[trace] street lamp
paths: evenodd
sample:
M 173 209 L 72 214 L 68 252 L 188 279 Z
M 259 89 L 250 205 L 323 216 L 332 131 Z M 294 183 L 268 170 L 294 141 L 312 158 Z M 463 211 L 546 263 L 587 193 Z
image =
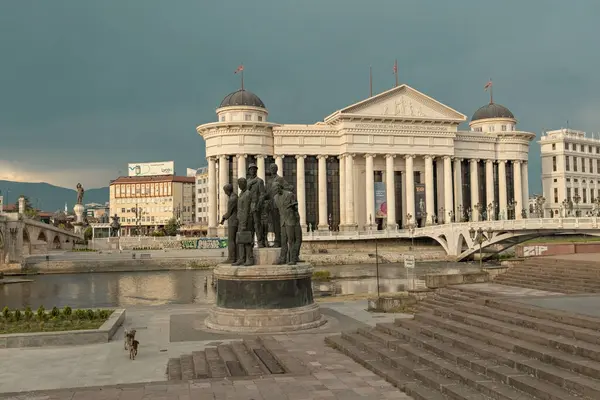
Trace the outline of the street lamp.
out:
M 573 197 L 573 201 L 575 202 L 577 208 L 576 211 L 576 217 L 579 217 L 580 215 L 579 204 L 581 200 L 581 198 L 579 194 L 578 193 Z
M 480 264 L 480 268 L 482 268 L 482 243 L 488 240 L 484 234 L 482 229 L 480 226 L 476 231 L 472 226 L 469 230 L 469 233 L 471 238 L 475 243 L 479 244 L 479 252 L 480 256 L 479 258 Z
M 566 199 L 564 199 L 561 204 L 561 217 L 567 217 L 567 211 L 569 208 L 569 201 Z
M 414 246 L 414 235 L 415 225 L 413 221 L 412 220 L 412 216 L 409 212 L 406 216 L 407 221 L 409 221 L 407 224 L 407 228 L 408 228 L 410 236 L 411 236 L 411 250 L 413 250 Z

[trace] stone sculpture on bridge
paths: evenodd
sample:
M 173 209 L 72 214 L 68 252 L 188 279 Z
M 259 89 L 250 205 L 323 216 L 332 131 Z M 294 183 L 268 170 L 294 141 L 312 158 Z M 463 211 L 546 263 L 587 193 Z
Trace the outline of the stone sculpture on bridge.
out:
M 115 215 L 111 217 L 112 221 L 110 227 L 110 235 L 111 237 L 115 237 L 119 236 L 119 232 L 121 227 L 120 221 L 119 223 L 120 218 L 115 212 Z

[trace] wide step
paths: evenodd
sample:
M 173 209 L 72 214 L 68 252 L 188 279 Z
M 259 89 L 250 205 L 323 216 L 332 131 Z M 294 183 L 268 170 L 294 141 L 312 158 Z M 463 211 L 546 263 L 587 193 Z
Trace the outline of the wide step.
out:
M 399 319 L 392 323 L 382 323 L 373 328 L 364 328 L 325 339 L 327 343 L 394 384 L 406 393 L 417 399 L 528 399 L 563 400 L 600 399 L 600 319 L 539 308 L 520 303 L 513 307 L 508 299 L 499 299 L 491 294 L 482 295 L 461 287 L 461 289 L 443 288 L 421 303 L 414 319 Z
M 255 377 L 274 374 L 284 374 L 293 369 L 295 374 L 307 371 L 300 362 L 277 345 L 276 339 L 269 338 L 250 338 L 243 340 L 206 348 L 202 351 L 195 351 L 190 354 L 184 354 L 177 358 L 170 358 L 167 364 L 167 378 L 171 381 L 187 381 L 195 379 L 238 377 Z M 274 355 L 269 346 L 274 348 L 278 354 Z M 266 340 L 267 346 L 261 341 Z

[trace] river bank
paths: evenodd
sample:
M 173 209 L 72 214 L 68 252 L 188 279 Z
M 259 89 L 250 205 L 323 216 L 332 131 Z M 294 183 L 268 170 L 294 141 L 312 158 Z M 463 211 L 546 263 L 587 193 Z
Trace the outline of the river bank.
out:
M 0 265 L 0 271 L 7 275 L 48 274 L 59 274 L 109 272 L 175 271 L 180 270 L 210 269 L 225 261 L 226 253 L 221 249 L 205 249 L 201 250 L 160 250 L 97 252 L 57 252 L 44 255 L 29 256 L 22 264 L 6 264 Z M 357 251 L 349 251 L 343 248 L 337 249 L 302 251 L 301 258 L 305 261 L 310 263 L 316 267 L 374 264 L 378 261 L 383 264 L 402 263 L 405 255 L 409 254 L 414 256 L 417 261 L 450 261 L 442 249 L 429 246 L 416 247 L 411 249 L 405 246 L 387 246 L 377 250 L 363 247 Z

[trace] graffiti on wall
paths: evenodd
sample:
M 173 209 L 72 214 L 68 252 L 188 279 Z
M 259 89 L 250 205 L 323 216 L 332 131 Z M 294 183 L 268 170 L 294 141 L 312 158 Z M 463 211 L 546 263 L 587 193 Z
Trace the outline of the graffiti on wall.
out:
M 217 238 L 200 238 L 198 239 L 187 239 L 181 240 L 181 249 L 221 249 L 227 247 L 227 239 Z
M 525 257 L 529 257 L 540 256 L 548 250 L 548 247 L 543 245 L 539 245 L 535 246 L 524 246 L 523 251 L 523 256 Z

